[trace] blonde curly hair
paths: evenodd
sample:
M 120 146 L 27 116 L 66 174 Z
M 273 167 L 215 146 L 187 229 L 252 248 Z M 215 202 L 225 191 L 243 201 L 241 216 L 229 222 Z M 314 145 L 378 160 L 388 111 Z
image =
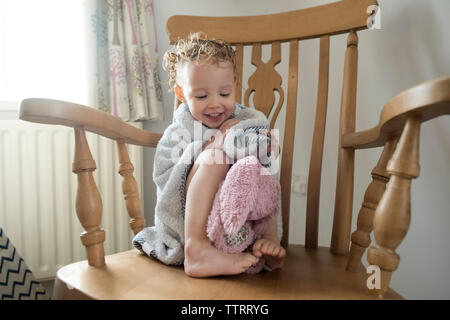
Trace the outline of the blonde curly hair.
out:
M 189 35 L 188 39 L 181 39 L 165 53 L 163 63 L 164 70 L 168 71 L 169 77 L 169 90 L 174 88 L 177 84 L 177 72 L 184 62 L 195 62 L 197 63 L 202 60 L 207 60 L 214 64 L 222 62 L 231 62 L 233 66 L 235 81 L 237 73 L 235 59 L 235 51 L 231 45 L 222 40 L 212 39 L 207 39 L 205 34 L 200 32 Z

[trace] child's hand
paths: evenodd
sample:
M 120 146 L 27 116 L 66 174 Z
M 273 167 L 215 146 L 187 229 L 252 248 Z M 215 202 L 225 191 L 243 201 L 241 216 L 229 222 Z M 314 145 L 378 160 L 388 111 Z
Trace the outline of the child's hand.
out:
M 258 258 L 264 256 L 266 260 L 266 264 L 272 269 L 280 268 L 283 266 L 286 255 L 286 251 L 278 242 L 268 238 L 262 238 L 255 241 L 255 242 L 252 248 L 254 256 Z
M 228 129 L 240 122 L 238 119 L 233 118 L 225 121 L 222 124 L 219 128 L 219 130 L 214 137 L 212 137 L 211 141 L 207 142 L 203 147 L 203 150 L 210 149 L 222 149 L 222 148 L 227 132 Z

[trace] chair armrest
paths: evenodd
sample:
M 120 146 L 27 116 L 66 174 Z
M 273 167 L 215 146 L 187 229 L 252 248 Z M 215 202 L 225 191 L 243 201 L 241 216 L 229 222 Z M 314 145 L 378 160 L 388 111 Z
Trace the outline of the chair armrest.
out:
M 445 114 L 450 114 L 450 77 L 444 77 L 425 82 L 408 89 L 397 95 L 386 103 L 382 110 L 378 125 L 368 130 L 346 134 L 342 136 L 342 147 L 346 148 L 361 149 L 383 146 L 390 137 L 400 135 L 408 116 L 412 115 L 419 116 L 421 123 Z
M 155 133 L 137 128 L 105 112 L 95 109 L 77 104 L 63 101 L 48 99 L 32 98 L 21 101 L 19 118 L 26 121 L 48 124 L 54 124 L 72 127 L 80 127 L 85 130 L 116 140 L 121 140 L 125 143 L 144 146 L 155 147 L 163 134 Z

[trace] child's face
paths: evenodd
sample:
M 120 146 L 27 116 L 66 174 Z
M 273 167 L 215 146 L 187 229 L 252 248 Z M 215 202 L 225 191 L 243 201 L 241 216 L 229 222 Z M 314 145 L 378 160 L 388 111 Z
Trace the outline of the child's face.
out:
M 207 62 L 202 62 L 198 63 L 192 62 L 186 62 L 180 69 L 179 77 L 182 94 L 180 99 L 188 104 L 190 111 L 194 118 L 210 128 L 219 128 L 222 123 L 229 118 L 234 109 L 236 87 L 236 83 L 234 79 L 233 67 L 231 62 L 221 62 L 214 64 Z

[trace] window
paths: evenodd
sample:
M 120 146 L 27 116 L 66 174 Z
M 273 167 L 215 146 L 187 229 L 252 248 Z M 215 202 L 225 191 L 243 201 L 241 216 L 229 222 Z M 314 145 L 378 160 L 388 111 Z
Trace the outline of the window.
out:
M 83 0 L 0 0 L 0 109 L 6 109 L 17 108 L 19 100 L 29 97 L 37 97 L 59 99 L 82 103 L 86 103 L 88 91 L 87 78 L 88 74 L 85 36 L 87 18 L 84 14 Z

